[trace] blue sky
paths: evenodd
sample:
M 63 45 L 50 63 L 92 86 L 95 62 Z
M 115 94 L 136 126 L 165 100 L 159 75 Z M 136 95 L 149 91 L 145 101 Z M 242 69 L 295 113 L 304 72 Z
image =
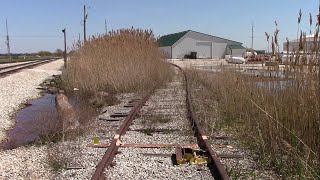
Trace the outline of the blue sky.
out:
M 270 0 L 266 1 L 250 0 L 230 0 L 226 1 L 210 0 L 123 0 L 112 1 L 108 0 L 1 0 L 0 13 L 0 53 L 6 53 L 5 38 L 5 19 L 8 18 L 10 40 L 12 52 L 36 52 L 42 50 L 54 51 L 58 48 L 63 49 L 63 38 L 61 30 L 66 27 L 68 38 L 68 46 L 70 50 L 73 42 L 78 39 L 78 34 L 81 33 L 81 39 L 83 38 L 81 21 L 83 14 L 83 6 L 85 3 L 88 7 L 87 34 L 92 35 L 105 32 L 104 19 L 108 20 L 108 30 L 130 27 L 132 26 L 147 29 L 152 29 L 157 36 L 173 33 L 186 30 L 193 30 L 241 42 L 247 47 L 251 47 L 251 23 L 254 22 L 254 49 L 266 49 L 267 45 L 264 32 L 273 32 L 275 29 L 274 21 L 278 21 L 280 32 L 280 42 L 284 42 L 286 37 L 290 39 L 296 38 L 297 32 L 297 16 L 301 7 L 303 14 L 301 28 L 307 30 L 309 29 L 309 13 L 313 14 L 315 23 L 315 16 L 318 10 L 318 0 Z

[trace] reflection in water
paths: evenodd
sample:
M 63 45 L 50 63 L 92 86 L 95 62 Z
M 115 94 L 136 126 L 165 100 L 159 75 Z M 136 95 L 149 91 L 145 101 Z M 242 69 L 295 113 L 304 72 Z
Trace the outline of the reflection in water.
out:
M 273 90 L 278 91 L 283 90 L 290 86 L 293 86 L 294 82 L 293 80 L 280 80 L 276 81 L 265 81 L 255 82 L 256 87 L 269 90 Z
M 40 135 L 48 133 L 53 131 L 56 127 L 58 120 L 58 115 L 55 104 L 55 95 L 48 94 L 31 102 L 32 105 L 25 108 L 19 111 L 15 116 L 16 122 L 15 126 L 7 132 L 8 137 L 8 141 L 0 144 L 0 149 L 13 149 L 25 145 L 29 144 L 35 141 Z
M 283 90 L 289 86 L 293 86 L 295 82 L 294 77 L 293 75 L 289 73 L 282 70 L 273 69 L 269 69 L 265 67 L 258 67 L 254 68 L 252 67 L 230 66 L 219 66 L 215 65 L 215 66 L 210 65 L 208 66 L 200 64 L 201 65 L 192 65 L 193 68 L 201 70 L 205 70 L 205 71 L 214 73 L 217 72 L 221 72 L 226 70 L 230 70 L 233 72 L 235 72 L 254 77 L 260 77 L 263 79 L 251 82 L 247 82 L 249 83 L 253 83 L 253 85 L 259 88 L 270 90 L 279 91 Z

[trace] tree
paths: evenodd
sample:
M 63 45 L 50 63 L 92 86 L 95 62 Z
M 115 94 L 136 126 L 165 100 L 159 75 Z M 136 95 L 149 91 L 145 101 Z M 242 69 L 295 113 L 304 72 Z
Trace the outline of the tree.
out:
M 56 55 L 54 56 L 57 56 L 62 57 L 63 55 L 63 53 L 64 51 L 60 49 L 57 49 L 54 54 Z
M 39 50 L 38 55 L 42 57 L 48 56 L 52 56 L 52 53 L 48 51 L 40 51 Z

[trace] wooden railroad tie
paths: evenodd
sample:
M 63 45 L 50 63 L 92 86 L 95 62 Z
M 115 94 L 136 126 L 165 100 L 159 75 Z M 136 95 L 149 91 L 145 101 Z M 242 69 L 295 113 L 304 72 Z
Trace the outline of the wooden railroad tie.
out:
M 173 148 L 178 146 L 181 147 L 198 148 L 200 147 L 196 144 L 120 144 L 119 148 L 120 147 L 127 148 L 133 147 L 138 148 Z M 111 145 L 109 144 L 100 144 L 96 145 L 92 144 L 88 144 L 87 147 L 100 148 L 107 148 Z
M 199 148 L 198 144 L 131 144 L 127 143 L 129 144 L 120 144 L 119 147 L 126 148 L 176 148 L 180 149 L 184 148 L 199 149 Z M 244 156 L 242 155 L 237 154 L 221 153 L 222 154 L 217 154 L 218 157 L 223 158 L 244 158 Z M 107 148 L 111 145 L 109 144 L 96 144 L 98 145 L 91 144 L 87 144 L 87 147 L 96 148 Z M 211 145 L 212 147 L 219 148 L 226 148 L 233 149 L 234 147 L 230 145 L 226 145 L 220 144 L 218 145 Z M 179 158 L 179 154 L 180 153 L 176 153 L 177 157 Z M 180 155 L 181 157 L 182 155 L 182 154 Z
M 127 148 L 135 147 L 133 148 L 173 148 L 177 147 L 188 148 L 195 148 L 199 149 L 199 148 L 198 144 L 133 144 L 127 143 L 129 144 L 120 144 L 119 148 L 120 147 Z M 111 145 L 109 144 L 96 144 L 98 145 L 92 144 L 87 144 L 87 147 L 98 148 L 107 148 Z M 215 145 L 211 145 L 212 147 L 219 148 L 226 148 L 233 149 L 234 147 L 230 145 L 217 144 Z

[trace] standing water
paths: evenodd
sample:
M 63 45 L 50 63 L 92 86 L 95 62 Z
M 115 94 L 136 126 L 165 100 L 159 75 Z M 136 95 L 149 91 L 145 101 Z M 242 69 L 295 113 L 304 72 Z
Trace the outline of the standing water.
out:
M 48 94 L 44 96 L 31 102 L 31 106 L 26 107 L 18 112 L 15 117 L 16 122 L 14 127 L 10 130 L 7 133 L 8 140 L 0 144 L 0 149 L 13 149 L 25 145 L 32 143 L 37 140 L 40 136 L 53 131 L 58 121 L 58 114 L 56 109 L 55 100 L 55 95 Z

